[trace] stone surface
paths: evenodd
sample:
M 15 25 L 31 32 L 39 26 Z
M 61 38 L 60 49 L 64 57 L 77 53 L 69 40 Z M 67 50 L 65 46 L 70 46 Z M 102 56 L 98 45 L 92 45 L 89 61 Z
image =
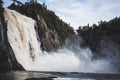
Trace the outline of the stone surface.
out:
M 53 30 L 49 29 L 44 19 L 41 15 L 37 15 L 37 21 L 39 29 L 38 27 L 39 31 L 38 31 L 41 43 L 41 46 L 43 50 L 48 51 L 52 50 L 60 46 L 61 42 L 60 44 L 60 36 L 59 38 L 58 34 L 56 30 Z

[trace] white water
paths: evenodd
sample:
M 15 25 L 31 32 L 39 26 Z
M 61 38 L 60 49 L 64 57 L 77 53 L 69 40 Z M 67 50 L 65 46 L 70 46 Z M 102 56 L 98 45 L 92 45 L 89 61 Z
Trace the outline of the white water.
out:
M 21 63 L 24 67 L 26 69 L 30 66 L 28 65 L 33 65 L 34 58 L 35 60 L 37 56 L 42 54 L 41 50 L 40 49 L 40 43 L 37 41 L 35 29 L 34 30 L 35 21 L 32 19 L 22 15 L 15 11 L 7 9 L 5 9 L 5 14 L 4 12 L 6 23 L 7 21 L 7 27 L 8 25 L 7 30 L 8 28 L 7 34 L 9 42 L 12 48 L 19 63 Z
M 55 52 L 48 53 L 40 49 L 40 43 L 37 39 L 37 33 L 35 30 L 35 22 L 34 20 L 23 15 L 15 11 L 7 9 L 5 9 L 5 14 L 4 12 L 6 22 L 7 22 L 8 29 L 7 34 L 9 42 L 14 52 L 18 62 L 23 65 L 23 66 L 26 70 L 43 71 L 52 71 L 69 72 L 106 72 L 116 72 L 116 71 L 113 66 L 114 65 L 111 65 L 110 61 L 106 59 L 94 60 L 92 60 L 93 55 L 89 49 L 82 49 L 80 48 L 74 51 L 69 48 L 65 47 L 64 47 L 60 49 Z

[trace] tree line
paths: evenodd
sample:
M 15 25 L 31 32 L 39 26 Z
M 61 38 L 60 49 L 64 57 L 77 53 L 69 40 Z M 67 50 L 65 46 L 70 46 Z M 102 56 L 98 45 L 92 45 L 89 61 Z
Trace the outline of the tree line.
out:
M 93 26 L 89 26 L 89 24 L 85 26 L 80 26 L 78 30 L 77 29 L 78 34 L 83 40 L 83 44 L 81 45 L 82 47 L 89 46 L 92 51 L 97 51 L 98 49 L 99 46 L 100 48 L 100 41 L 104 39 L 105 36 L 107 36 L 115 34 L 116 36 L 116 34 L 119 35 L 118 38 L 120 35 L 120 17 L 117 17 L 113 19 L 107 22 L 108 21 L 99 21 L 97 26 L 97 24 L 95 24 L 91 25 Z

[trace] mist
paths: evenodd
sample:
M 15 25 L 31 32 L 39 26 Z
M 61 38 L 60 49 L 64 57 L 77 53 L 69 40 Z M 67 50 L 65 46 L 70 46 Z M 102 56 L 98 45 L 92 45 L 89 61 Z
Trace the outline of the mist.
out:
M 43 51 L 44 55 L 38 57 L 34 63 L 35 64 L 31 66 L 30 65 L 28 69 L 27 67 L 27 70 L 40 71 L 49 71 L 70 72 L 80 72 L 97 73 L 117 73 L 118 71 L 118 70 L 114 64 L 113 63 L 115 58 L 110 58 L 110 55 L 108 55 L 96 58 L 94 57 L 95 56 L 93 55 L 98 53 L 95 53 L 93 54 L 91 50 L 87 47 L 88 48 L 81 48 L 80 46 L 80 42 L 82 42 L 80 38 L 76 37 L 73 37 L 73 39 L 67 39 L 64 46 L 56 51 L 51 52 L 47 53 L 48 52 Z M 105 48 L 105 45 L 101 52 L 97 54 L 99 54 L 102 53 L 102 55 L 104 51 L 103 49 L 108 50 L 106 49 Z M 111 52 L 112 53 L 110 50 L 106 51 L 105 52 L 107 53 Z M 108 47 L 106 47 L 106 48 L 111 49 Z M 116 50 L 111 50 L 114 51 Z

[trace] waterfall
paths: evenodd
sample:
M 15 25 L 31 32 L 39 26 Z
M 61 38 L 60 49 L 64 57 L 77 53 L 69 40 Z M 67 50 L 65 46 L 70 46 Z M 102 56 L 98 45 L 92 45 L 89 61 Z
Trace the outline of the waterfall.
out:
M 21 13 L 16 12 L 16 11 L 5 8 L 4 17 L 5 15 L 5 20 L 7 24 L 7 34 L 8 40 L 13 50 L 18 62 L 27 70 L 40 71 L 55 71 L 72 72 L 115 72 L 118 70 L 114 69 L 114 66 L 110 64 L 110 60 L 104 59 L 98 59 L 94 60 L 92 59 L 93 57 L 92 52 L 87 47 L 86 49 L 78 48 L 78 46 L 72 46 L 70 45 L 62 47 L 64 48 L 59 49 L 55 52 L 48 53 L 44 51 L 41 50 L 40 45 L 38 34 L 36 28 L 37 30 L 37 26 L 35 20 L 33 20 L 33 19 L 20 14 Z M 68 47 L 69 46 L 69 49 Z
M 5 15 L 5 20 L 7 23 L 7 34 L 9 42 L 12 48 L 19 63 L 21 63 L 25 69 L 34 63 L 34 61 L 38 55 L 42 54 L 42 52 L 40 50 L 40 43 L 38 41 L 36 36 L 37 34 L 35 30 L 35 25 L 36 25 L 35 21 L 31 18 L 26 17 L 15 11 L 7 9 L 8 8 L 5 8 L 4 17 Z

